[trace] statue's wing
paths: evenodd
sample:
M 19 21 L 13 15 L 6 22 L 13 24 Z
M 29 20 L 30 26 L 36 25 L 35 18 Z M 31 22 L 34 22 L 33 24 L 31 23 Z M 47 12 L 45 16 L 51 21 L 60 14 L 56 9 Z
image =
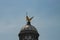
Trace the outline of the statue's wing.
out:
M 30 19 L 30 22 L 33 18 L 32 16 Z

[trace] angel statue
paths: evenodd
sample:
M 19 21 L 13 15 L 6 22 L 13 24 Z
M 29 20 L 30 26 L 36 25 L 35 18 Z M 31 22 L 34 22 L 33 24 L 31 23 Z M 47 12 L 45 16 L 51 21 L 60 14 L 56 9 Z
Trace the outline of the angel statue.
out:
M 30 21 L 34 18 L 33 17 L 29 18 L 26 13 L 26 18 L 27 22 L 32 22 Z

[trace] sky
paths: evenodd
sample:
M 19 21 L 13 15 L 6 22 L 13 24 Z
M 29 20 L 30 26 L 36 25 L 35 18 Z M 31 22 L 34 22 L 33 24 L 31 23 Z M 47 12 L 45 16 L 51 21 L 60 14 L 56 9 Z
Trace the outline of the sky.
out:
M 25 21 L 26 12 L 28 12 L 28 16 L 32 17 L 33 16 L 34 17 L 31 23 L 34 27 L 35 25 L 35 27 L 38 31 L 40 35 L 39 38 L 39 40 L 60 40 L 60 0 L 0 0 L 0 40 L 19 40 L 18 34 L 23 26 L 26 25 L 26 19 Z

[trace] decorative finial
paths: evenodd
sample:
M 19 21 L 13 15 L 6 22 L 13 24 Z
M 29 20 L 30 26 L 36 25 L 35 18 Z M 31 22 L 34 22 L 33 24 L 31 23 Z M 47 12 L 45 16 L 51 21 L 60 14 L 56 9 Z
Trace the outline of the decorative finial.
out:
M 26 19 L 28 23 L 26 24 L 30 24 L 30 23 L 33 18 L 32 16 L 31 18 L 27 15 L 27 11 L 26 14 Z

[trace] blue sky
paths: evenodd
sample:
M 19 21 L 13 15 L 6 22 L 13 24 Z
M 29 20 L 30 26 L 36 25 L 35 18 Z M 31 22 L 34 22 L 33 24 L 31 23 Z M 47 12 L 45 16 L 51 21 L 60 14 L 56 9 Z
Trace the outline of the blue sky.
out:
M 37 28 L 40 35 L 39 40 L 60 40 L 60 0 L 0 0 L 0 40 L 19 40 L 18 35 L 18 34 L 21 29 L 26 23 L 25 16 L 26 16 L 26 12 L 28 12 L 28 15 L 31 16 L 29 17 L 34 16 L 34 18 L 31 23 L 33 25 Z

